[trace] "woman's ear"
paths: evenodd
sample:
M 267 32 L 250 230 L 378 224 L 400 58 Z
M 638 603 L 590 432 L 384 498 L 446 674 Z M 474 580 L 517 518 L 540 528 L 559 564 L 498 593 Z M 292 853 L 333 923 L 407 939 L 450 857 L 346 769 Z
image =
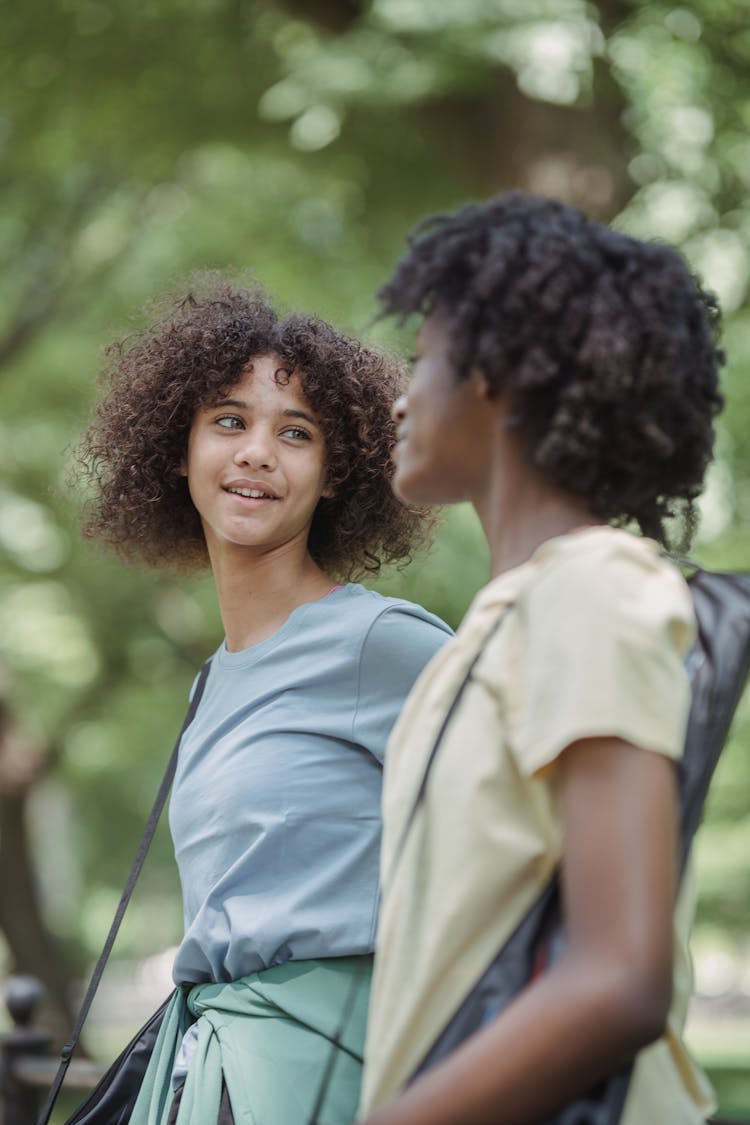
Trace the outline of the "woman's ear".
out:
M 506 387 L 502 385 L 495 387 L 491 385 L 484 372 L 476 366 L 470 373 L 470 378 L 474 383 L 477 397 L 492 405 L 495 410 L 505 418 L 510 418 L 510 396 Z
M 495 393 L 489 383 L 485 374 L 481 368 L 475 366 L 470 370 L 469 381 L 474 387 L 478 397 L 488 400 L 495 398 Z

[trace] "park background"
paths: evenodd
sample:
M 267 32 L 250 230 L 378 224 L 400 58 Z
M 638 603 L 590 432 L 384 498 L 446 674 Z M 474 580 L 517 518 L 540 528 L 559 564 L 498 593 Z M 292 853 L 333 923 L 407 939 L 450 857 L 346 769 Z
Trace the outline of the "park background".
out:
M 81 541 L 65 470 L 92 399 L 103 344 L 145 322 L 139 310 L 148 298 L 203 266 L 258 274 L 285 308 L 303 307 L 386 346 L 410 349 L 409 336 L 374 320 L 376 291 L 401 253 L 404 233 L 422 215 L 515 187 L 558 196 L 635 235 L 664 238 L 680 246 L 725 308 L 726 403 L 695 556 L 706 565 L 745 568 L 750 560 L 750 10 L 745 0 L 706 0 L 677 6 L 657 0 L 217 0 L 24 0 L 0 0 L 0 259 L 0 951 L 3 971 L 37 974 L 47 987 L 46 1019 L 62 1037 L 80 983 L 102 942 L 172 742 L 193 676 L 222 634 L 210 584 L 129 570 Z M 750 1112 L 750 701 L 744 702 L 720 766 L 696 848 L 700 906 L 694 944 L 700 992 L 690 1022 L 692 1045 L 718 1084 L 724 1112 Z M 181 911 L 168 834 L 162 825 L 127 919 L 87 1048 L 105 1054 L 122 1044 L 139 1014 L 125 997 L 154 1008 L 166 980 L 164 951 L 180 939 Z M 444 519 L 432 553 L 377 582 L 383 591 L 407 594 L 456 624 L 486 574 L 487 557 L 471 513 L 458 508 Z

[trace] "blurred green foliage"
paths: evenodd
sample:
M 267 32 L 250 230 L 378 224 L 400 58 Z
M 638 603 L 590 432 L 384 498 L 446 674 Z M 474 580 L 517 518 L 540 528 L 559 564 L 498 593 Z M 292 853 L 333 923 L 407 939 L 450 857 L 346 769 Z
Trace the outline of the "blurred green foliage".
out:
M 302 306 L 392 347 L 407 340 L 389 325 L 373 324 L 374 292 L 397 259 L 406 229 L 424 213 L 514 186 L 561 196 L 639 235 L 664 237 L 679 245 L 724 303 L 728 359 L 718 461 L 708 483 L 698 557 L 714 567 L 747 567 L 750 506 L 750 304 L 750 20 L 740 0 L 699 0 L 683 7 L 657 0 L 441 0 L 144 0 L 61 0 L 57 3 L 0 1 L 5 48 L 0 58 L 0 637 L 0 922 L 8 943 L 8 964 L 42 974 L 60 999 L 68 975 L 96 951 L 152 798 L 196 668 L 220 637 L 211 586 L 127 570 L 81 542 L 64 471 L 93 394 L 102 345 L 140 321 L 136 311 L 150 297 L 200 266 L 255 271 L 285 307 Z M 747 942 L 750 855 L 750 709 L 745 706 L 720 767 L 699 841 L 700 918 Z M 486 574 L 486 552 L 472 514 L 462 509 L 447 515 L 431 555 L 381 582 L 382 589 L 407 593 L 456 624 Z M 122 950 L 143 954 L 179 938 L 179 893 L 166 832 L 161 831 L 123 937 Z M 27 858 L 28 925 L 50 929 L 52 945 L 25 945 L 14 919 L 25 910 L 13 840 Z M 60 956 L 58 975 L 41 961 Z

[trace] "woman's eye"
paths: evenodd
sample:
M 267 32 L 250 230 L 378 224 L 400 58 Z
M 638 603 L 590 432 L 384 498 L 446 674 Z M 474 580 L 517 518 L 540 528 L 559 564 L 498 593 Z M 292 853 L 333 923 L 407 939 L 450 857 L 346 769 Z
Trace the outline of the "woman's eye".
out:
M 241 420 L 235 416 L 222 416 L 215 419 L 216 424 L 222 428 L 231 429 L 241 428 L 242 424 Z
M 289 427 L 283 431 L 284 436 L 292 437 L 297 440 L 309 440 L 310 436 L 307 431 L 299 427 Z

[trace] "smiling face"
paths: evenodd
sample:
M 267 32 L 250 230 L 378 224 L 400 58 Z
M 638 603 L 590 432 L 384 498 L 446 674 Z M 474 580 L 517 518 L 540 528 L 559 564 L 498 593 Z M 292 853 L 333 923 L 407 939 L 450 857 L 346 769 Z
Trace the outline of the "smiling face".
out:
M 417 504 L 445 504 L 468 500 L 474 502 L 487 486 L 493 435 L 494 411 L 488 399 L 486 382 L 478 372 L 473 372 L 467 380 L 458 380 L 449 357 L 450 339 L 448 328 L 437 314 L 432 314 L 424 321 L 417 338 L 417 356 L 408 392 L 395 403 L 393 412 L 398 428 L 398 441 L 394 451 L 395 473 L 393 484 L 396 494 L 404 501 Z
M 304 551 L 314 511 L 321 496 L 329 495 L 325 487 L 326 464 L 324 438 L 315 416 L 302 391 L 299 376 L 286 370 L 277 357 L 265 355 L 252 360 L 235 386 L 217 402 L 205 405 L 196 412 L 189 435 L 187 454 L 183 467 L 192 501 L 200 516 L 211 560 L 215 561 L 218 552 L 245 549 L 262 555 L 295 542 Z

